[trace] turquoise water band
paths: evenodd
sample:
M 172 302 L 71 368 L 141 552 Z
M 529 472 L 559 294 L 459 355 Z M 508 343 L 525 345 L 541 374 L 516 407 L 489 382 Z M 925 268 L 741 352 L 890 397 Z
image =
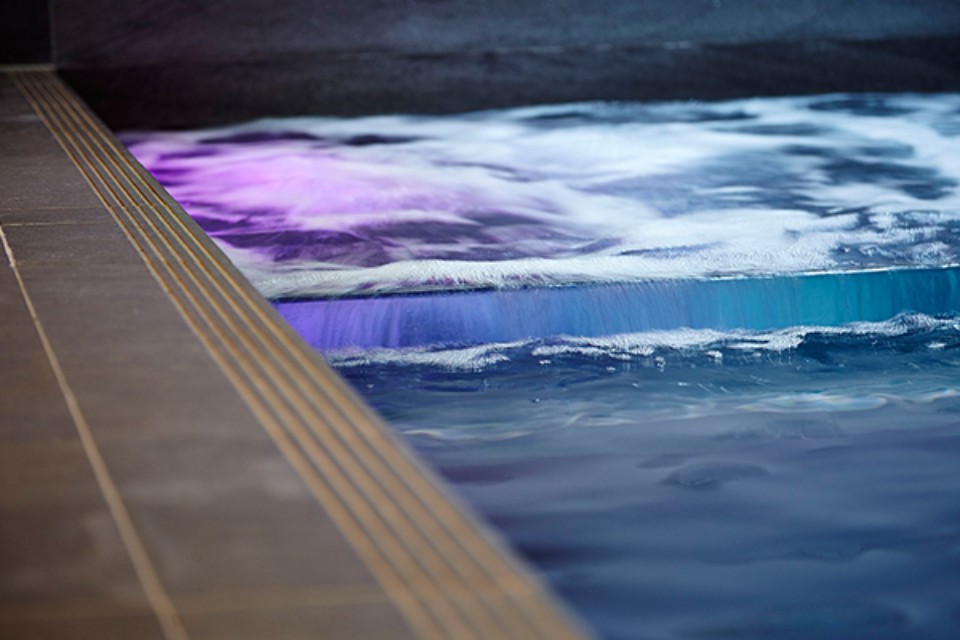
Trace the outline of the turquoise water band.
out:
M 683 328 L 727 330 L 735 329 L 764 330 L 803 325 L 834 326 L 854 322 L 886 320 L 900 313 L 949 314 L 960 310 L 960 268 L 889 270 L 759 278 L 655 281 L 627 284 L 428 294 L 355 299 L 282 301 L 274 303 L 277 310 L 312 346 L 325 350 L 350 348 L 407 347 L 440 344 L 472 344 L 542 338 L 560 335 L 594 337 L 614 334 Z

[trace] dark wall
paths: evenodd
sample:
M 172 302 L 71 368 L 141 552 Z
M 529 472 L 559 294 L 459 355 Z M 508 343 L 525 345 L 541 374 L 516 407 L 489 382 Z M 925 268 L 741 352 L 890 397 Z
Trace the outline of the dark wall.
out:
M 287 57 L 299 58 L 319 53 L 364 51 L 414 53 L 562 47 L 653 45 L 671 43 L 713 44 L 841 38 L 848 40 L 950 35 L 960 33 L 960 2 L 952 0 L 636 0 L 273 0 L 54 0 L 57 64 L 125 66 L 197 62 L 256 61 Z
M 51 59 L 50 42 L 48 30 L 49 24 L 49 9 L 47 0 L 1 0 L 0 5 L 0 64 L 48 63 Z
M 960 0 L 472 0 L 52 0 L 54 62 L 107 122 L 117 127 L 178 126 L 238 120 L 257 116 L 320 113 L 354 114 L 391 111 L 455 111 L 533 103 L 604 99 L 720 98 L 749 95 L 839 91 L 934 90 L 960 89 Z

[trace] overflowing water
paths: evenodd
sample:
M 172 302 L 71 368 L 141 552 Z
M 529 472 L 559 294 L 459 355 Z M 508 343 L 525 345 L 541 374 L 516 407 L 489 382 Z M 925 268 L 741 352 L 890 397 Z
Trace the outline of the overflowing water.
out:
M 187 132 L 134 132 L 123 136 L 132 151 L 289 320 L 554 586 L 605 638 L 932 638 L 960 638 L 960 151 L 960 95 L 836 95 L 707 103 L 565 105 L 459 115 L 265 120 L 225 129 Z
M 276 308 L 311 345 L 326 352 L 355 348 L 402 347 L 506 342 L 540 336 L 604 337 L 613 334 L 658 331 L 678 328 L 723 330 L 787 328 L 798 325 L 833 326 L 851 322 L 884 320 L 907 310 L 916 313 L 951 314 L 960 302 L 960 268 L 930 269 L 894 269 L 799 276 L 727 279 L 657 280 L 638 283 L 589 286 L 518 289 L 335 300 L 277 301 Z

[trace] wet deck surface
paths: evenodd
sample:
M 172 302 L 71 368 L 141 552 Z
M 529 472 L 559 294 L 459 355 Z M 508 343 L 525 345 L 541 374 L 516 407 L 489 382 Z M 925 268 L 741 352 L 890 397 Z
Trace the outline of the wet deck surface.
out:
M 572 638 L 581 636 L 534 578 L 475 525 L 386 433 L 383 427 L 210 248 L 175 206 L 132 166 L 113 140 L 49 71 L 0 70 L 0 225 L 4 255 L 0 263 L 0 638 L 38 638 L 179 638 Z

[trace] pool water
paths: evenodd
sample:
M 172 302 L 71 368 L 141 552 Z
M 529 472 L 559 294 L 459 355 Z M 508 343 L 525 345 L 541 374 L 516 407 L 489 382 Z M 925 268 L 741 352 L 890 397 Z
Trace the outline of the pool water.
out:
M 214 131 L 124 133 L 128 146 L 285 316 L 426 459 L 537 568 L 600 636 L 607 638 L 960 638 L 960 170 L 960 95 L 836 95 L 705 103 L 563 105 L 457 115 L 265 120 Z
M 469 349 L 403 352 L 387 350 L 338 360 L 341 372 L 425 457 L 527 557 L 605 638 L 954 638 L 960 628 L 960 339 L 958 320 L 903 315 L 893 321 L 834 330 L 811 329 L 749 334 L 682 331 L 611 339 L 557 339 Z

